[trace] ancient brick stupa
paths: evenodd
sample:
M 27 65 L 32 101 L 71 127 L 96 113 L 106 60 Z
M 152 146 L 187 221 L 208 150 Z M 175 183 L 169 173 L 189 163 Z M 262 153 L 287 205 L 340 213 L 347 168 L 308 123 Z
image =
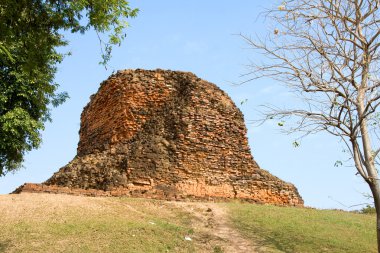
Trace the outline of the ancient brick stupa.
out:
M 119 71 L 101 84 L 99 89 L 82 112 L 81 119 L 80 138 L 77 155 L 71 162 L 62 168 L 43 184 L 26 184 L 17 189 L 16 192 L 46 192 L 80 194 L 100 196 L 132 196 L 167 199 L 242 199 L 255 202 L 291 205 L 302 205 L 303 201 L 296 188 L 261 169 L 253 159 L 248 144 L 243 116 L 226 93 L 221 90 L 215 85 L 186 72 L 157 70 L 151 71 L 138 69 Z

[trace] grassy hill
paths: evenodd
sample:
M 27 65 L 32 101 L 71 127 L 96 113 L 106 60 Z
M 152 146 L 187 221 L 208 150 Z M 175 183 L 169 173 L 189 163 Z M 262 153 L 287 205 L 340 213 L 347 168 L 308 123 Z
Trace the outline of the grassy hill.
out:
M 331 210 L 319 210 L 303 208 L 296 208 L 240 204 L 228 204 L 234 224 L 242 234 L 259 244 L 267 245 L 270 249 L 266 252 L 315 252 L 319 253 L 326 252 L 364 253 L 377 252 L 375 224 L 376 224 L 375 215 L 369 215 Z
M 154 252 L 286 252 L 376 252 L 374 224 L 375 216 L 336 211 L 324 211 L 311 209 L 268 206 L 236 203 L 190 203 L 124 198 L 99 198 L 46 194 L 23 194 L 19 195 L 0 195 L 0 252 Z

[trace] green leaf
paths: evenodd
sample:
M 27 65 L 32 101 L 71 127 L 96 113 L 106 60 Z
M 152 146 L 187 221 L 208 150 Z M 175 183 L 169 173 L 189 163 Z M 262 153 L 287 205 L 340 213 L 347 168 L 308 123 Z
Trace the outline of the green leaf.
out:
M 241 101 L 240 104 L 242 105 L 246 103 L 247 103 L 248 99 L 245 99 Z
M 292 144 L 294 148 L 295 147 L 296 148 L 300 146 L 300 143 L 296 141 L 295 140 Z

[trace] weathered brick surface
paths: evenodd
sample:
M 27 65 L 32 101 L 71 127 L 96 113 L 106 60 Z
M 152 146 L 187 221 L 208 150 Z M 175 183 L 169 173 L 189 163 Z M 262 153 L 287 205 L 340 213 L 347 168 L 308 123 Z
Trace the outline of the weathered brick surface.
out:
M 246 129 L 242 114 L 227 95 L 215 85 L 200 79 L 191 73 L 159 70 L 152 71 L 142 70 L 127 70 L 118 72 L 102 83 L 97 93 L 91 97 L 90 103 L 85 107 L 81 117 L 80 138 L 77 155 L 69 164 L 62 168 L 43 184 L 25 184 L 16 191 L 63 193 L 102 196 L 134 196 L 167 199 L 193 198 L 198 199 L 243 199 L 256 202 L 290 205 L 303 205 L 302 199 L 293 185 L 282 181 L 259 167 L 251 155 L 246 136 Z

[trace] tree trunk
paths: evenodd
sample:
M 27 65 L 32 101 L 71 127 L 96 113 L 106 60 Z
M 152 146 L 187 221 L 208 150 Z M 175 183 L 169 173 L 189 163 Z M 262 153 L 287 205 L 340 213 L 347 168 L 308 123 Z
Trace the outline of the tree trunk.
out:
M 376 211 L 376 223 L 377 239 L 377 243 L 378 253 L 380 253 L 380 189 L 379 184 L 377 180 L 374 180 L 374 183 L 373 181 L 369 183 L 374 198 L 374 202 Z

